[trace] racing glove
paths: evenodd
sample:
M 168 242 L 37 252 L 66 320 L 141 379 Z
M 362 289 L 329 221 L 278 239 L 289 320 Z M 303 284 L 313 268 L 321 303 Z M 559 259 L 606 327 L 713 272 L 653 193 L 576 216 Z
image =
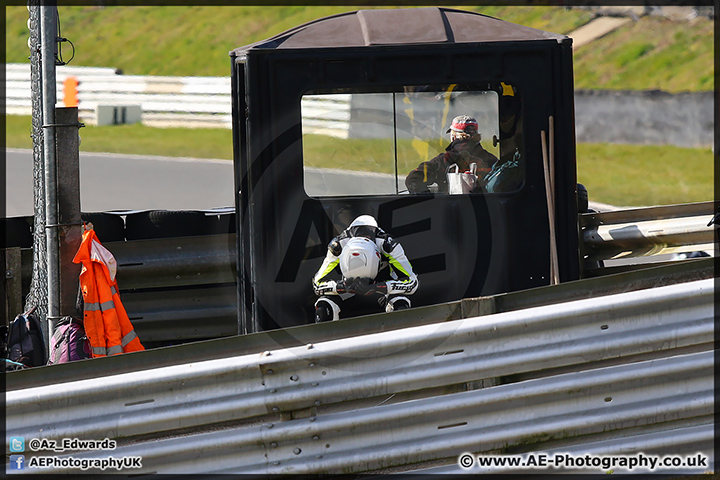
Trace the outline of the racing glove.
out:
M 348 286 L 345 281 L 344 278 L 343 280 L 337 281 L 335 287 L 335 292 L 339 294 L 346 293 L 349 291 Z
M 386 295 L 387 293 L 387 286 L 386 282 L 382 281 L 384 282 L 378 282 L 373 285 L 372 285 L 374 292 L 382 295 Z
M 368 278 L 355 278 L 350 288 L 355 294 L 363 296 L 373 293 L 374 289 L 372 283 L 372 279 Z

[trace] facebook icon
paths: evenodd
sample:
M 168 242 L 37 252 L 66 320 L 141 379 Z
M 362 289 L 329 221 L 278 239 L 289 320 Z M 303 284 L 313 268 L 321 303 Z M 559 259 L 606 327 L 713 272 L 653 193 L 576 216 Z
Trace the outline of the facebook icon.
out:
M 25 459 L 24 455 L 11 455 L 10 458 L 10 469 L 13 470 L 22 470 L 24 469 Z

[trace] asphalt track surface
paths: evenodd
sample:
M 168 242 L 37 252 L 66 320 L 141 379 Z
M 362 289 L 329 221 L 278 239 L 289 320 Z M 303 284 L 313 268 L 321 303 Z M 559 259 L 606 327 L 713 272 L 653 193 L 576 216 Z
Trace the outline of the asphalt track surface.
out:
M 222 160 L 94 153 L 80 153 L 80 166 L 81 211 L 88 212 L 147 210 L 206 210 L 234 206 L 234 185 L 232 160 Z M 396 190 L 392 175 L 360 173 L 329 169 L 310 169 L 306 170 L 306 187 L 312 196 L 339 195 L 348 192 L 358 194 L 381 194 L 396 193 L 405 186 L 398 183 Z M 32 154 L 30 150 L 8 149 L 6 160 L 6 217 L 33 216 Z
M 233 192 L 234 188 L 232 160 L 224 160 L 80 152 L 81 212 L 100 212 L 118 210 L 204 210 L 234 206 Z M 307 168 L 305 184 L 309 194 L 313 196 L 352 194 L 379 194 L 406 193 L 402 176 L 394 185 L 392 176 L 379 174 L 360 174 L 340 170 Z M 34 214 L 32 175 L 32 151 L 20 149 L 6 149 L 6 192 L 5 217 L 29 216 Z M 619 207 L 591 202 L 591 207 L 598 211 L 614 210 Z
M 153 209 L 176 210 L 203 210 L 234 206 L 234 186 L 232 161 L 150 156 L 127 155 L 80 152 L 80 165 L 81 212 L 99 212 L 117 210 L 140 210 Z M 5 217 L 28 216 L 34 214 L 33 189 L 33 163 L 31 150 L 6 149 L 6 190 Z

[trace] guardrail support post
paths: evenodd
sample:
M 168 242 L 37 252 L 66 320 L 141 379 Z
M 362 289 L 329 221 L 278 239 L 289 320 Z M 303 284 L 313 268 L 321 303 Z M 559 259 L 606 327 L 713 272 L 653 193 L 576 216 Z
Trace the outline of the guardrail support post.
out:
M 78 128 L 82 126 L 78 121 L 78 108 L 74 107 L 56 108 L 55 116 L 57 124 L 56 133 L 57 173 L 58 226 L 60 277 L 60 316 L 76 316 L 76 305 L 79 277 L 81 265 L 73 263 L 73 259 L 82 240 L 82 225 L 80 209 L 79 150 L 79 141 Z

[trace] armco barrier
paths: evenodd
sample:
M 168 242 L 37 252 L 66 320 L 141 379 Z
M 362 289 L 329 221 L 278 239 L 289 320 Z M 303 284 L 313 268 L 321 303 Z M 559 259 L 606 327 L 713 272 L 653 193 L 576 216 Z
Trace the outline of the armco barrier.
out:
M 103 242 L 118 260 L 118 281 L 123 302 L 142 340 L 151 345 L 175 343 L 233 335 L 238 332 L 235 252 L 235 234 L 218 234 Z M 602 260 L 620 256 L 631 257 L 671 252 L 713 249 L 713 226 L 706 226 L 713 217 L 713 201 L 695 204 L 642 208 L 580 215 L 584 254 L 591 260 Z M 698 270 L 695 279 L 711 277 L 713 273 L 701 265 L 713 265 L 710 260 L 695 267 L 685 267 L 677 262 L 658 273 L 644 272 L 631 282 L 649 284 L 651 279 L 668 275 L 670 271 Z M 21 295 L 16 299 L 19 304 L 30 289 L 32 252 L 28 250 L 30 239 L 21 252 Z M 584 287 L 589 295 L 615 293 L 607 285 L 624 280 L 599 280 Z M 553 291 L 558 302 L 581 297 L 573 285 L 561 286 Z M 511 299 L 524 297 L 522 291 L 494 297 L 498 306 L 493 312 L 508 310 L 501 307 Z M 588 276 L 605 276 L 613 272 L 613 268 L 598 268 L 587 272 Z M 114 224 L 101 217 L 97 227 L 111 227 L 116 236 L 123 235 Z M 119 221 L 122 231 L 122 219 L 117 215 L 107 214 L 83 214 L 92 219 L 104 216 Z M 18 223 L 26 235 L 30 220 L 27 216 L 7 225 Z M 230 215 L 220 215 L 225 223 L 218 222 L 219 230 L 228 231 Z M 634 268 L 648 269 L 648 264 L 624 265 L 623 270 Z M 142 234 L 167 236 L 161 232 L 144 232 Z M 194 227 L 186 225 L 186 231 L 196 231 Z M 545 298 L 543 292 L 537 298 Z
M 391 315 L 383 314 L 342 319 L 335 322 L 307 325 L 249 335 L 231 336 L 207 342 L 203 341 L 147 350 L 141 355 L 122 355 L 97 361 L 77 362 L 53 367 L 52 382 L 48 382 L 45 369 L 32 369 L 8 377 L 8 390 L 37 387 L 55 382 L 69 382 L 106 376 L 123 371 L 136 371 L 175 365 L 179 355 L 188 363 L 236 356 L 327 341 L 448 321 L 519 310 L 534 307 L 629 292 L 706 279 L 714 277 L 714 258 L 705 258 L 673 262 L 665 265 L 592 278 L 492 296 L 475 298 L 395 312 Z M 148 290 L 148 304 L 162 312 L 163 299 L 149 294 L 157 290 Z M 196 310 L 197 319 L 195 326 L 202 329 L 209 318 Z M 163 320 L 153 326 L 162 329 Z M 208 327 L 205 332 L 212 336 L 213 331 Z M 184 289 L 179 289 L 176 293 L 179 298 Z M 164 320 L 174 325 L 174 319 Z M 147 342 L 143 332 L 140 339 Z M 227 328 L 235 328 L 235 322 Z
M 696 457 L 698 453 L 711 451 L 714 444 L 714 425 L 708 423 L 697 425 L 691 424 L 687 426 L 672 425 L 670 426 L 656 425 L 645 427 L 642 432 L 626 434 L 620 437 L 583 442 L 575 445 L 542 448 L 541 452 L 548 458 L 555 455 L 570 456 L 582 459 L 589 455 L 596 457 L 604 457 L 602 461 L 632 457 L 638 460 L 641 456 L 647 458 L 651 456 Z M 644 466 L 599 468 L 592 469 L 578 466 L 563 469 L 563 473 L 588 474 L 592 473 L 617 474 L 644 474 L 648 473 L 669 475 L 665 478 L 684 478 L 683 475 L 698 472 L 706 473 L 712 471 L 710 465 L 704 468 L 700 465 L 694 468 L 672 468 L 664 467 L 650 470 L 645 462 Z M 466 472 L 485 474 L 499 474 L 534 475 L 559 473 L 553 468 L 521 468 L 481 467 L 477 463 Z M 438 475 L 453 474 L 459 473 L 457 465 L 423 469 L 422 473 Z M 517 456 L 528 458 L 534 451 Z M 535 461 L 540 461 L 538 454 Z M 714 460 L 712 456 L 707 461 Z
M 716 227 L 710 223 L 716 211 L 715 202 L 703 202 L 691 204 L 635 208 L 604 212 L 587 213 L 580 216 L 583 249 L 590 260 L 601 260 L 624 257 L 636 257 L 668 253 L 713 250 L 715 241 L 714 232 Z
M 394 467 L 417 468 L 426 462 L 453 464 L 461 452 L 529 452 L 547 445 L 559 447 L 626 438 L 658 430 L 671 448 L 675 444 L 668 430 L 713 425 L 713 359 L 714 279 L 646 290 L 302 345 L 216 359 L 131 371 L 51 385 L 14 389 L 12 377 L 25 372 L 8 374 L 7 435 L 29 438 L 116 438 L 120 443 L 113 456 L 143 456 L 143 469 L 132 472 L 189 473 L 356 473 Z M 711 454 L 712 442 L 700 441 L 701 451 Z M 98 457 L 95 452 L 72 454 L 74 458 Z M 125 356 L 138 358 L 154 352 L 141 352 Z M 688 439 L 677 436 L 678 446 Z M 480 383 L 493 386 L 474 389 Z
M 601 439 L 617 441 L 627 435 L 635 435 L 638 427 L 655 428 L 653 438 L 666 438 L 669 446 L 683 446 L 684 436 L 674 437 L 676 430 L 684 431 L 683 422 L 700 422 L 704 428 L 711 427 L 714 400 L 712 386 L 712 353 L 704 352 L 665 359 L 576 372 L 540 379 L 400 403 L 362 408 L 301 419 L 221 430 L 118 447 L 112 452 L 113 456 L 142 456 L 143 468 L 136 473 L 155 472 L 164 473 L 321 474 L 364 472 L 411 466 L 415 469 L 424 462 L 456 460 L 462 453 L 469 451 L 490 454 L 520 445 L 532 453 L 538 439 L 563 444 Z M 712 436 L 706 435 L 694 453 L 703 453 L 712 467 Z M 75 459 L 98 458 L 98 452 L 73 454 Z M 454 474 L 464 471 L 456 465 L 446 469 Z M 69 469 L 57 469 L 51 473 L 68 473 Z M 631 442 L 629 451 L 617 452 L 627 455 L 634 451 Z M 604 391 L 612 391 L 613 397 L 603 397 Z M 707 472 L 707 468 L 695 469 L 695 473 Z M 599 468 L 593 473 L 606 473 Z M 642 449 L 646 455 L 654 452 Z
M 208 338 L 215 338 L 237 334 L 237 298 L 235 264 L 235 234 L 207 235 L 149 239 L 107 243 L 106 247 L 113 253 L 118 263 L 118 282 L 123 303 L 133 324 L 141 339 L 150 344 L 161 342 L 165 344 Z

